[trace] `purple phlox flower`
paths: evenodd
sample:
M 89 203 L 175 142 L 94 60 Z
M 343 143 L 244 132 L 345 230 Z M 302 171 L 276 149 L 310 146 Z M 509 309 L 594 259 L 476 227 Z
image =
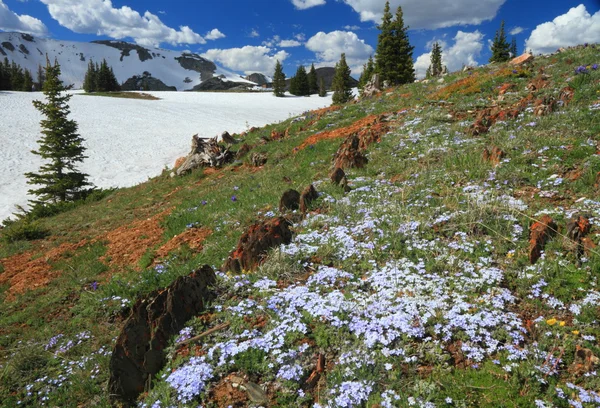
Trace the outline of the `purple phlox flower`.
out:
M 205 205 L 207 205 L 207 201 L 206 200 L 202 200 L 201 204 L 204 206 Z
M 236 202 L 237 200 L 237 198 L 234 194 L 231 198 L 232 203 L 233 202 Z
M 597 70 L 598 68 L 598 64 L 593 64 L 591 68 L 593 69 L 591 70 Z
M 91 283 L 90 286 L 93 291 L 96 291 L 98 288 L 98 283 L 99 282 L 95 281 Z
M 512 72 L 513 74 L 517 74 L 519 72 L 517 70 L 513 70 Z

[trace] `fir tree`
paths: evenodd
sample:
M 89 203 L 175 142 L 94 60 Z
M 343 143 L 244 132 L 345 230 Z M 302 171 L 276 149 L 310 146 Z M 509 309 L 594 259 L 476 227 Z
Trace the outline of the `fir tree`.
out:
M 105 58 L 100 65 L 97 75 L 97 92 L 110 92 L 111 82 L 110 73 L 108 65 Z
M 0 79 L 0 90 L 10 90 L 11 88 L 11 67 L 7 57 L 4 58 L 4 62 L 2 65 L 2 71 L 3 73 L 1 78 Z
M 290 78 L 290 85 L 289 90 L 290 94 L 294 95 L 298 95 L 298 89 L 296 77 L 295 76 Z
M 24 75 L 22 68 L 13 61 L 10 67 L 10 76 L 11 82 L 10 89 L 15 91 L 19 91 L 23 89 Z
M 492 55 L 489 62 L 504 62 L 510 60 L 510 46 L 506 38 L 504 27 L 504 21 L 502 21 L 500 28 L 496 33 L 491 47 Z
M 429 77 L 434 77 L 441 76 L 443 71 L 442 60 L 442 50 L 441 45 L 436 41 L 433 46 L 430 58 L 431 63 L 428 69 L 426 76 Z
M 327 96 L 327 90 L 325 85 L 325 81 L 323 77 L 322 76 L 319 80 L 319 95 L 320 97 L 324 97 Z
M 300 65 L 297 70 L 296 74 L 293 79 L 294 84 L 293 91 L 290 87 L 290 91 L 293 95 L 300 96 L 310 96 L 310 90 L 309 86 L 308 77 L 306 70 L 304 66 Z
M 310 70 L 308 74 L 309 94 L 317 94 L 319 90 L 318 79 L 317 75 L 316 70 L 313 63 Z
M 37 86 L 37 90 L 41 90 L 43 88 L 44 80 L 45 82 L 45 77 L 44 70 L 41 64 L 38 65 L 37 76 L 37 80 L 36 84 Z
M 340 61 L 336 64 L 334 77 L 333 78 L 332 89 L 334 92 L 332 98 L 333 104 L 342 104 L 347 102 L 352 99 L 352 94 L 350 82 L 350 75 L 351 71 L 347 64 L 345 54 L 342 52 Z
M 273 89 L 275 97 L 285 97 L 285 74 L 283 71 L 282 65 L 278 59 L 277 61 L 273 78 Z
M 518 55 L 517 42 L 515 37 L 512 37 L 510 49 L 510 51 L 513 57 L 519 56 Z
M 46 78 L 43 90 L 47 102 L 33 101 L 34 106 L 46 117 L 40 122 L 42 129 L 42 136 L 38 141 L 39 149 L 33 152 L 49 162 L 40 166 L 39 173 L 30 172 L 25 174 L 28 179 L 28 184 L 36 185 L 41 187 L 29 190 L 29 193 L 38 196 L 37 200 L 31 201 L 37 204 L 44 203 L 53 203 L 76 200 L 80 198 L 84 192 L 84 187 L 88 186 L 87 175 L 78 171 L 75 166 L 77 162 L 82 162 L 85 157 L 84 152 L 83 139 L 77 133 L 78 126 L 76 122 L 67 118 L 70 112 L 68 102 L 72 96 L 64 92 L 72 87 L 65 87 L 59 78 L 61 71 L 57 60 L 53 66 L 47 61 L 45 70 Z
M 388 81 L 393 84 L 398 85 L 414 82 L 415 78 L 414 67 L 412 57 L 414 47 L 410 45 L 409 39 L 407 33 L 408 27 L 404 25 L 402 7 L 398 7 L 394 21 L 390 10 L 389 1 L 386 1 L 382 22 L 378 27 L 381 31 L 378 38 L 376 61 L 376 71 L 380 74 L 383 81 Z
M 95 92 L 97 89 L 96 84 L 97 86 L 97 75 L 96 66 L 91 59 L 88 65 L 88 69 L 86 72 L 83 83 L 83 87 L 84 91 L 88 93 Z
M 359 81 L 358 87 L 362 90 L 367 83 L 371 80 L 373 75 L 375 72 L 375 67 L 374 62 L 372 56 L 370 56 L 368 61 L 363 66 L 363 71 L 360 76 Z
M 30 71 L 28 70 L 24 70 L 23 79 L 23 86 L 21 90 L 27 92 L 31 92 L 33 87 L 33 78 Z

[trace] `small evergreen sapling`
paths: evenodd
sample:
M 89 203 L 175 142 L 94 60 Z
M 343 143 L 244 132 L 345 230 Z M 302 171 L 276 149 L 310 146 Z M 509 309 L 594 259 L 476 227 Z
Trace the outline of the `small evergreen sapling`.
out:
M 319 89 L 317 73 L 313 63 L 309 72 L 308 75 L 309 92 L 311 95 L 314 94 L 318 93 Z
M 319 80 L 319 94 L 317 94 L 321 97 L 323 97 L 327 96 L 327 90 L 325 85 L 325 81 L 323 77 L 322 76 Z
M 59 78 L 61 71 L 57 60 L 52 66 L 48 59 L 45 71 L 46 78 L 43 89 L 43 93 L 46 97 L 46 103 L 37 100 L 33 101 L 34 106 L 46 117 L 40 121 L 42 129 L 42 136 L 38 141 L 39 149 L 33 153 L 40 156 L 47 161 L 40 168 L 38 173 L 29 172 L 25 174 L 28 179 L 28 183 L 40 187 L 29 190 L 30 194 L 38 196 L 38 200 L 32 200 L 33 204 L 55 203 L 69 201 L 74 201 L 81 198 L 87 192 L 84 188 L 90 185 L 87 180 L 87 175 L 78 171 L 75 165 L 85 159 L 83 140 L 77 132 L 78 126 L 76 122 L 67 118 L 70 112 L 68 102 L 73 95 L 65 93 L 72 86 L 64 86 Z

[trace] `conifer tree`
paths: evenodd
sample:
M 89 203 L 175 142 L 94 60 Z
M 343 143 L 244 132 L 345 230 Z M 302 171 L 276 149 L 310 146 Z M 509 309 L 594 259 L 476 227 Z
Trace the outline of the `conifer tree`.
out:
M 373 75 L 375 72 L 375 67 L 374 62 L 372 56 L 370 56 L 368 61 L 363 66 L 363 72 L 362 72 L 360 77 L 359 78 L 359 82 L 358 87 L 362 90 L 367 83 L 371 80 Z
M 25 71 L 24 69 L 23 80 L 23 86 L 21 90 L 27 92 L 31 92 L 33 87 L 33 78 L 30 71 L 26 69 Z
M 4 62 L 2 65 L 2 70 L 3 74 L 1 78 L 0 79 L 0 90 L 10 90 L 11 88 L 11 67 L 7 57 L 4 58 Z
M 345 54 L 342 52 L 340 61 L 336 64 L 334 78 L 333 76 L 332 90 L 334 91 L 332 99 L 333 104 L 342 104 L 347 102 L 352 99 L 352 94 L 350 82 L 350 75 L 351 71 L 347 64 Z
M 38 64 L 37 77 L 37 83 L 36 81 L 37 86 L 37 90 L 41 90 L 43 88 L 44 80 L 45 82 L 45 77 L 44 70 L 41 64 Z
M 319 80 L 319 95 L 320 97 L 324 97 L 327 96 L 327 90 L 325 85 L 325 81 L 323 77 L 322 76 Z
M 96 66 L 91 59 L 88 65 L 88 69 L 86 72 L 83 83 L 83 87 L 84 91 L 88 93 L 95 92 L 97 89 L 96 84 L 97 86 L 97 75 Z
M 290 87 L 290 93 L 297 96 L 306 96 L 310 95 L 310 90 L 309 86 L 308 77 L 306 70 L 304 66 L 300 65 L 297 70 L 296 74 L 293 79 L 294 87 Z
M 11 82 L 10 89 L 15 91 L 19 91 L 23 89 L 24 75 L 22 68 L 13 61 L 10 68 L 10 76 Z
M 409 27 L 404 25 L 402 8 L 399 5 L 394 20 L 390 10 L 389 1 L 387 1 L 384 8 L 384 12 L 382 22 L 378 27 L 381 31 L 378 38 L 376 61 L 376 71 L 380 74 L 383 81 L 388 81 L 393 84 L 398 85 L 414 82 L 415 78 L 414 67 L 412 57 L 414 47 L 410 45 L 407 32 Z
M 511 42 L 510 51 L 513 57 L 513 58 L 517 56 L 518 56 L 517 42 L 515 37 L 513 35 Z
M 431 63 L 427 71 L 426 77 L 436 77 L 442 75 L 443 70 L 442 61 L 442 50 L 441 46 L 438 42 L 434 42 L 430 58 Z
M 377 26 L 380 31 L 378 38 L 375 63 L 376 71 L 380 74 L 382 81 L 391 79 L 393 75 L 395 50 L 393 34 L 392 15 L 390 8 L 389 1 L 386 2 L 381 24 Z
M 298 95 L 298 89 L 296 77 L 295 76 L 290 78 L 290 85 L 289 90 L 290 94 L 294 95 Z
M 278 59 L 277 61 L 273 78 L 273 89 L 275 97 L 285 97 L 285 74 L 283 71 L 282 65 Z
M 510 60 L 510 45 L 507 41 L 504 28 L 505 23 L 502 20 L 500 28 L 496 33 L 491 47 L 492 55 L 489 62 L 504 62 Z
M 75 168 L 76 162 L 83 162 L 85 148 L 83 144 L 83 140 L 77 132 L 78 125 L 75 121 L 67 119 L 70 112 L 68 102 L 72 96 L 64 92 L 72 87 L 66 87 L 59 78 L 61 71 L 57 60 L 52 66 L 48 59 L 45 70 L 46 78 L 43 90 L 46 99 L 46 103 L 37 100 L 32 103 L 45 117 L 40 123 L 42 128 L 42 136 L 38 141 L 39 149 L 33 153 L 40 156 L 48 162 L 40 166 L 39 173 L 25 173 L 29 183 L 40 187 L 29 190 L 29 193 L 37 196 L 38 200 L 32 200 L 33 203 L 53 203 L 77 200 L 85 193 L 84 187 L 88 186 L 87 175 L 80 172 Z
M 413 60 L 412 55 L 413 57 L 414 46 L 411 47 L 407 31 L 409 27 L 404 25 L 403 14 L 402 8 L 398 6 L 395 19 L 393 23 L 395 39 L 394 43 L 397 48 L 397 53 L 398 57 L 397 66 L 398 76 L 391 81 L 391 82 L 399 85 L 415 82 L 415 74 Z
M 319 90 L 318 79 L 317 75 L 316 70 L 313 63 L 310 70 L 308 74 L 309 94 L 311 95 L 313 94 L 317 94 Z

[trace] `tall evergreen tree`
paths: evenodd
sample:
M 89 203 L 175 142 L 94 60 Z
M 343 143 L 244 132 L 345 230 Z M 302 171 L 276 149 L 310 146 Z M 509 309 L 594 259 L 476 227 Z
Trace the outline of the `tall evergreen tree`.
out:
M 43 90 L 46 99 L 46 103 L 37 100 L 32 103 L 45 117 L 40 123 L 42 128 L 42 136 L 38 141 L 39 149 L 33 153 L 49 161 L 41 166 L 38 173 L 25 173 L 29 183 L 40 187 L 29 190 L 29 193 L 38 196 L 38 200 L 31 200 L 35 203 L 53 203 L 76 200 L 81 197 L 84 192 L 84 187 L 89 186 L 87 175 L 78 171 L 75 166 L 77 162 L 83 162 L 85 148 L 83 144 L 83 140 L 77 132 L 78 125 L 75 121 L 67 119 L 70 112 L 68 102 L 72 96 L 64 92 L 72 87 L 66 87 L 59 78 L 61 71 L 60 66 L 56 60 L 53 66 L 48 59 L 45 70 L 46 78 Z
M 426 76 L 429 77 L 436 77 L 442 75 L 443 70 L 442 61 L 442 50 L 441 46 L 438 42 L 434 42 L 430 58 L 431 63 L 428 69 Z
M 491 47 L 492 53 L 489 62 L 504 62 L 510 60 L 510 45 L 507 41 L 504 27 L 505 23 L 502 20 L 500 28 L 496 33 Z
M 23 69 L 13 61 L 10 67 L 10 72 L 11 84 L 10 89 L 15 91 L 19 91 L 23 89 L 24 76 Z
M 44 69 L 43 68 L 41 64 L 38 65 L 37 76 L 37 83 L 36 81 L 37 91 L 42 90 L 45 79 Z
M 7 57 L 5 57 L 2 66 L 2 70 L 3 74 L 1 78 L 0 79 L 0 90 L 10 90 L 11 88 L 11 67 Z
M 333 78 L 332 89 L 334 92 L 332 98 L 333 104 L 342 104 L 352 100 L 352 94 L 350 81 L 351 77 L 350 78 L 351 71 L 347 64 L 345 54 L 342 52 L 340 61 L 336 64 L 334 77 Z
M 295 76 L 290 78 L 290 85 L 289 90 L 290 94 L 294 95 L 298 95 L 298 89 L 296 77 Z
M 31 92 L 33 87 L 33 78 L 30 71 L 26 69 L 24 70 L 23 79 L 23 86 L 21 90 L 27 92 Z
M 313 63 L 308 74 L 309 94 L 317 94 L 319 90 L 318 79 L 317 75 L 316 70 Z
M 511 42 L 510 51 L 513 57 L 513 58 L 517 56 L 518 56 L 518 51 L 516 38 L 513 35 Z
M 374 62 L 372 56 L 370 56 L 368 61 L 363 66 L 363 72 L 362 72 L 360 77 L 359 78 L 359 82 L 358 87 L 362 90 L 367 83 L 371 80 L 373 75 L 375 72 L 375 67 Z
M 389 1 L 387 1 L 384 8 L 382 23 L 377 27 L 381 30 L 378 38 L 376 61 L 376 71 L 380 74 L 383 81 L 388 81 L 392 84 L 397 85 L 414 82 L 415 78 L 414 66 L 412 58 L 414 47 L 410 45 L 407 32 L 409 27 L 404 25 L 402 8 L 399 5 L 394 20 L 390 10 Z
M 297 70 L 296 74 L 293 79 L 294 85 L 293 90 L 291 86 L 290 91 L 293 95 L 300 96 L 306 96 L 310 95 L 310 90 L 309 86 L 308 77 L 306 70 L 304 66 L 300 65 Z
M 91 59 L 88 65 L 88 69 L 86 72 L 83 83 L 83 87 L 84 91 L 88 93 L 95 92 L 97 89 L 96 84 L 97 86 L 97 75 L 96 66 Z
M 284 97 L 285 93 L 285 74 L 283 71 L 282 65 L 278 59 L 277 61 L 273 78 L 273 89 L 275 97 Z
M 320 97 L 324 97 L 327 96 L 327 89 L 326 89 L 324 77 L 321 77 L 319 80 L 319 95 Z

